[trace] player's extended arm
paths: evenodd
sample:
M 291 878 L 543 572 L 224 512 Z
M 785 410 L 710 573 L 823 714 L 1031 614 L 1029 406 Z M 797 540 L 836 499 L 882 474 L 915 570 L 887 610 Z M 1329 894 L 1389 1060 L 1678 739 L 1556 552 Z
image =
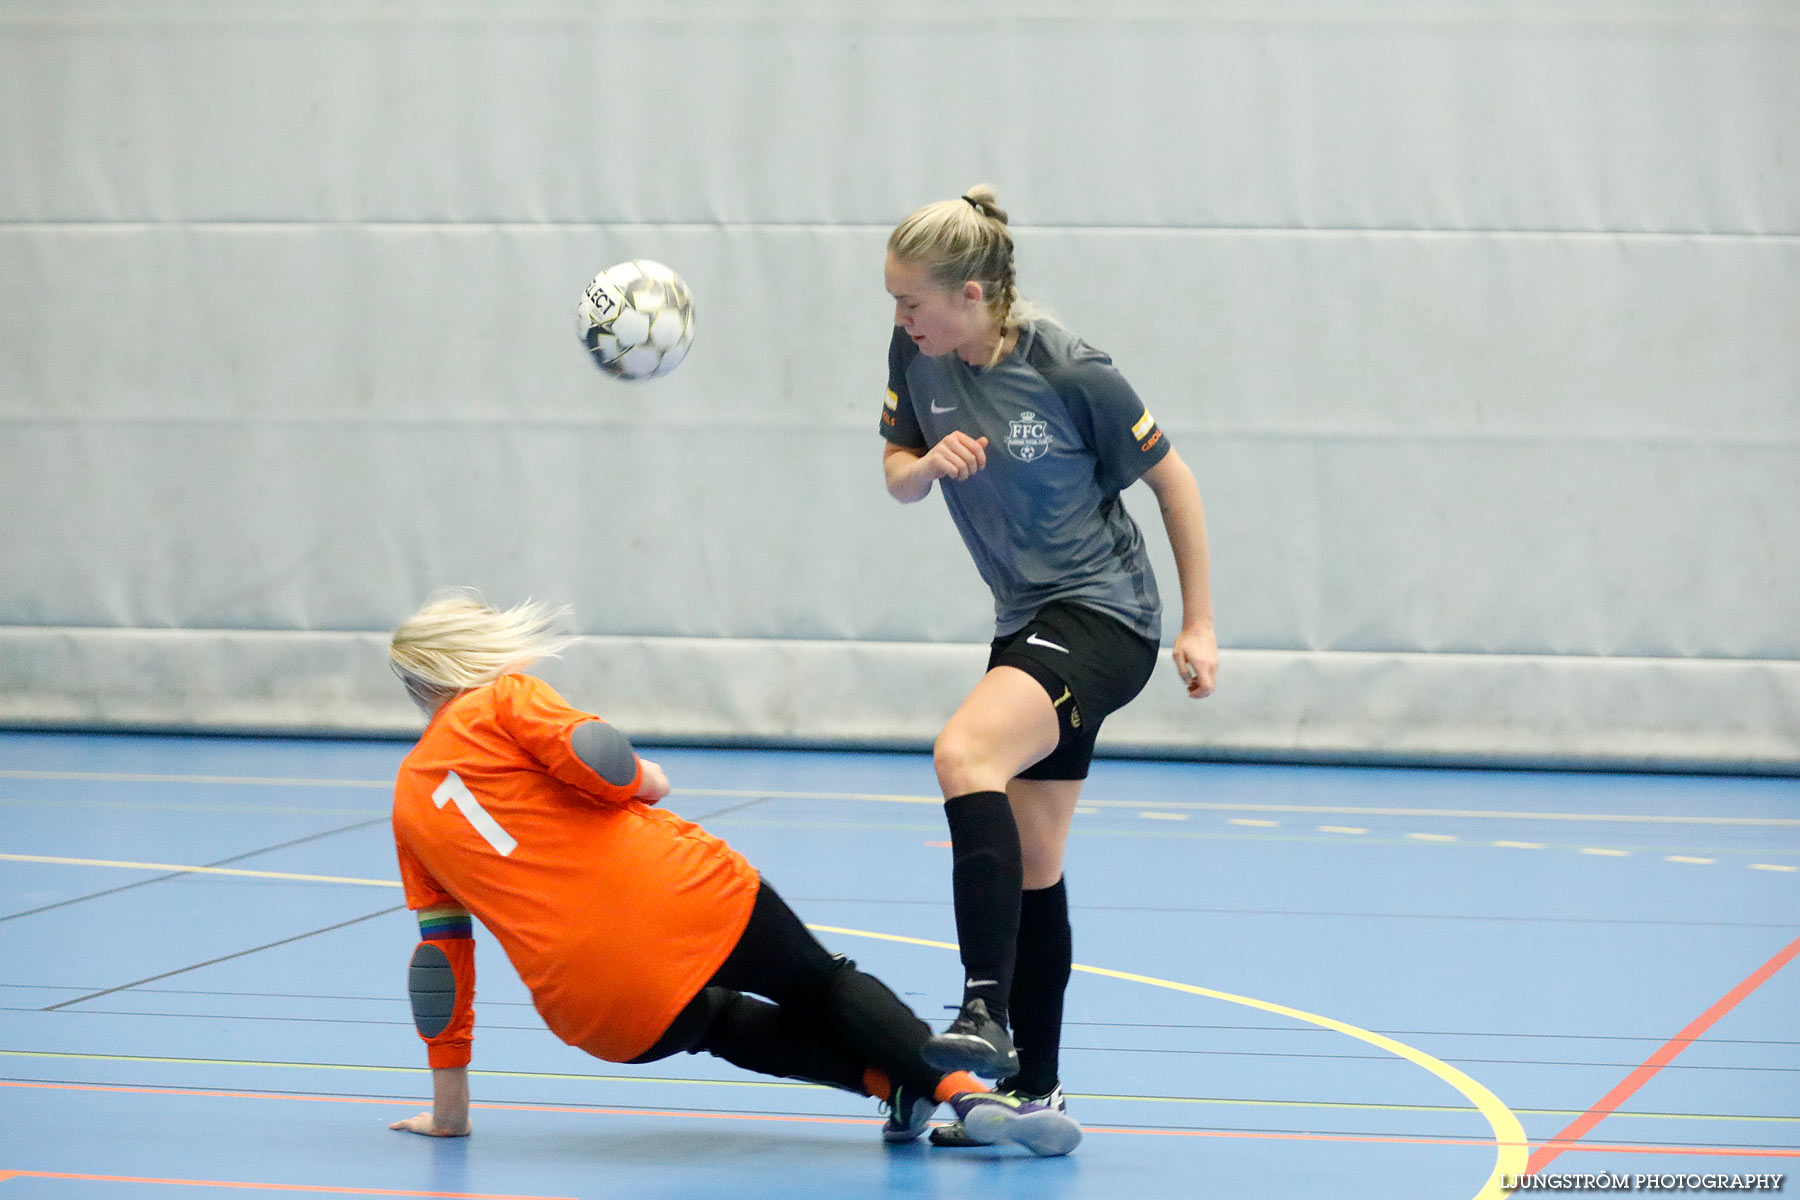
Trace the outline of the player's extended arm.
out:
M 1142 476 L 1157 498 L 1176 562 L 1183 604 L 1182 627 L 1173 647 L 1173 657 L 1192 698 L 1203 698 L 1214 690 L 1218 661 L 1218 653 L 1210 591 L 1210 556 L 1202 500 L 1195 476 L 1173 448 Z
M 471 915 L 457 905 L 439 905 L 419 911 L 421 939 L 409 963 L 408 987 L 416 1029 L 426 1043 L 428 1059 L 433 1071 L 433 1110 L 392 1124 L 392 1129 L 443 1137 L 465 1136 L 470 1132 L 467 1069 L 471 1056 L 475 975 Z

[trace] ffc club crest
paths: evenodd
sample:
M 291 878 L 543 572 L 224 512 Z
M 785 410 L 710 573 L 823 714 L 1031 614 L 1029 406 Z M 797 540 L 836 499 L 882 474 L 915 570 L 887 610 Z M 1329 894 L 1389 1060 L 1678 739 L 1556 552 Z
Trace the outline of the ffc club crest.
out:
M 1010 422 L 1010 431 L 1005 440 L 1008 451 L 1020 461 L 1029 462 L 1044 456 L 1049 450 L 1052 443 L 1047 421 L 1040 418 L 1032 411 L 1022 411 L 1016 419 Z

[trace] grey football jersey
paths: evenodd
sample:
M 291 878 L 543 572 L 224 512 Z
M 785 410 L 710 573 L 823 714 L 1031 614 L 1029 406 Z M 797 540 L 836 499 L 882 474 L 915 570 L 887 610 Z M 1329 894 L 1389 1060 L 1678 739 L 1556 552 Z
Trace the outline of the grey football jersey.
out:
M 1113 616 L 1149 639 L 1160 639 L 1160 599 L 1141 531 L 1118 495 L 1169 452 L 1169 444 L 1135 393 L 1105 355 L 1052 321 L 1026 322 L 1014 351 L 992 368 L 971 367 L 956 354 L 926 357 L 899 327 L 891 340 L 888 392 L 880 426 L 886 440 L 923 452 L 953 430 L 988 439 L 986 467 L 966 481 L 938 480 L 951 515 L 996 603 L 996 637 L 1022 628 L 1036 611 L 1054 600 L 1078 602 Z

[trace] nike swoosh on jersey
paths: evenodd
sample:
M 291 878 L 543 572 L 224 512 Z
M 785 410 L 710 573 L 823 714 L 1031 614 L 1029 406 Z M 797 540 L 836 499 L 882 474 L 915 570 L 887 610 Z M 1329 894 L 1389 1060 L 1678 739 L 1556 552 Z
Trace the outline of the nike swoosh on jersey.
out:
M 936 404 L 935 400 L 930 402 L 930 412 L 934 414 L 941 414 L 956 411 L 957 406 L 940 407 Z
M 1034 632 L 1027 636 L 1026 643 L 1052 649 L 1066 654 L 1070 652 L 1067 648 L 1041 638 Z

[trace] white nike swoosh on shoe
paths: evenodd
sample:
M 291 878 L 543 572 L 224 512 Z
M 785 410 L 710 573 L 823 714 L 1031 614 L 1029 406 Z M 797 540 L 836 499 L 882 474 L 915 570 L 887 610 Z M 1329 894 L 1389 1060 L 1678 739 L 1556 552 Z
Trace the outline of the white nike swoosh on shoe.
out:
M 939 407 L 934 400 L 930 404 L 930 412 L 934 414 L 941 414 L 956 411 L 957 406 Z
M 1027 636 L 1026 643 L 1052 649 L 1066 654 L 1070 652 L 1067 648 L 1041 638 L 1035 632 Z

